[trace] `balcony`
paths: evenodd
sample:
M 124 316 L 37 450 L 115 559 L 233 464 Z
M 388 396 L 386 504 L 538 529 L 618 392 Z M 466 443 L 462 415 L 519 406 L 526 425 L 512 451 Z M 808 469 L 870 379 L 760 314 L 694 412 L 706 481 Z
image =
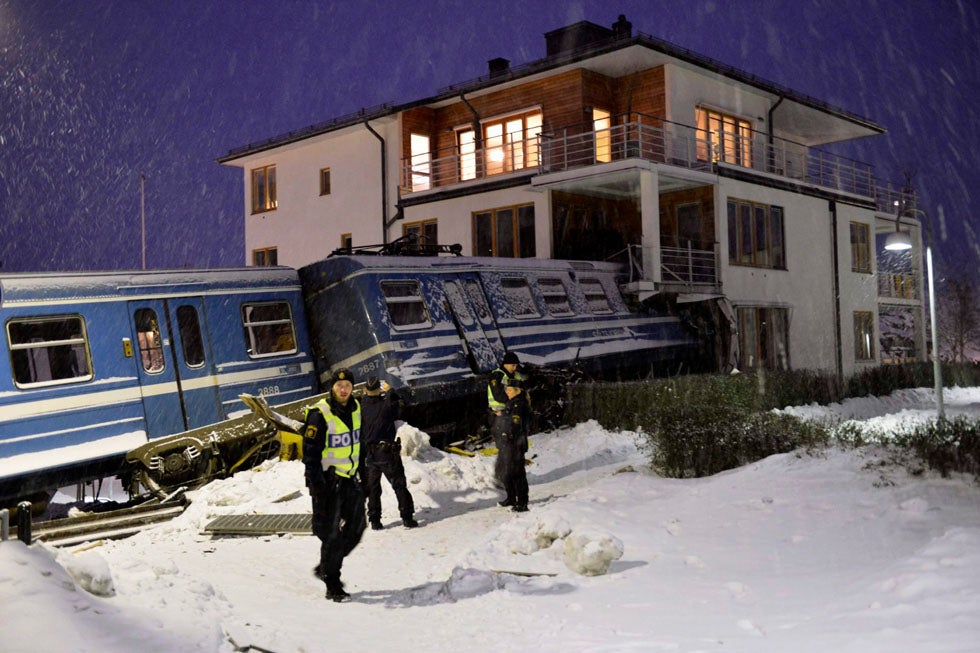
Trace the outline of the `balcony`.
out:
M 916 275 L 909 273 L 887 273 L 879 272 L 877 276 L 878 286 L 878 298 L 880 299 L 919 300 L 918 283 Z
M 590 123 L 568 126 L 533 138 L 515 139 L 503 145 L 489 148 L 471 146 L 465 152 L 456 147 L 402 159 L 400 183 L 403 194 L 424 193 L 452 186 L 503 178 L 509 174 L 545 174 L 634 158 L 695 170 L 712 171 L 716 165 L 739 167 L 837 191 L 874 198 L 882 210 L 892 202 L 894 193 L 875 179 L 870 165 L 841 156 L 757 132 L 745 136 L 733 133 L 713 133 L 648 115 L 632 114 L 614 117 L 614 126 L 596 131 Z

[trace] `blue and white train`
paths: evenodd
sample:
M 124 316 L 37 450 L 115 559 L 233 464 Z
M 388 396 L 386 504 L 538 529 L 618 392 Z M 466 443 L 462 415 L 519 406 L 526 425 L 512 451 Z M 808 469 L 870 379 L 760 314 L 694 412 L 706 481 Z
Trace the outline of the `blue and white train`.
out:
M 292 268 L 250 268 L 203 271 L 163 271 L 0 275 L 0 502 L 80 481 L 110 476 L 122 470 L 125 453 L 149 441 L 221 421 L 243 411 L 239 393 L 274 395 L 277 402 L 307 397 L 317 389 L 298 277 Z
M 358 380 L 374 376 L 383 377 L 408 400 L 410 421 L 428 426 L 430 434 L 441 426 L 449 438 L 453 429 L 472 433 L 485 416 L 487 374 L 498 366 L 506 350 L 517 353 L 522 363 L 541 370 L 572 368 L 594 378 L 622 378 L 691 369 L 699 354 L 697 333 L 669 309 L 637 311 L 628 307 L 618 287 L 623 266 L 613 263 L 535 259 L 342 255 L 332 256 L 299 270 L 318 370 L 322 380 L 339 367 L 351 368 Z

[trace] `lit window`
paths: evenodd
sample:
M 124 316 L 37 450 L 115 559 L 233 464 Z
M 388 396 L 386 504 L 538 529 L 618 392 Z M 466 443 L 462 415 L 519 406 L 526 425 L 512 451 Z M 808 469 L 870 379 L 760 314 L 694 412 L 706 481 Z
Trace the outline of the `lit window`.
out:
M 430 141 L 429 137 L 421 134 L 412 133 L 410 137 L 411 157 L 412 191 L 428 190 L 431 186 L 431 164 Z
M 251 173 L 252 205 L 252 214 L 273 210 L 277 208 L 276 187 L 276 165 L 269 165 L 262 167 L 253 169 Z
M 592 113 L 593 117 L 593 127 L 595 134 L 595 158 L 596 162 L 609 162 L 612 160 L 611 143 L 611 117 L 610 112 L 601 109 L 595 108 Z
M 708 161 L 722 161 L 746 167 L 752 167 L 752 134 L 751 123 L 747 120 L 700 107 L 697 112 L 698 116 L 698 159 Z
M 153 374 L 162 372 L 165 368 L 165 361 L 163 353 L 163 344 L 156 312 L 148 308 L 140 308 L 135 311 L 134 318 L 137 334 L 137 341 L 143 368 L 145 372 Z

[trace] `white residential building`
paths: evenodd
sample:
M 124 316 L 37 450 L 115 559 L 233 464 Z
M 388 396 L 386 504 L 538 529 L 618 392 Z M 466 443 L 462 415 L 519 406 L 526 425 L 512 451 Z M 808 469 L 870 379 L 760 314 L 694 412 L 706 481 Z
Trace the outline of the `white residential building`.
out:
M 885 133 L 883 128 L 864 118 L 650 36 L 636 33 L 622 16 L 610 29 L 585 21 L 546 33 L 547 56 L 515 68 L 502 58 L 490 61 L 488 75 L 440 90 L 435 96 L 401 105 L 372 108 L 231 151 L 218 161 L 244 169 L 246 263 L 301 266 L 326 257 L 333 249 L 383 243 L 414 233 L 423 243 L 461 243 L 464 255 L 625 260 L 631 268 L 622 290 L 638 301 L 663 298 L 678 302 L 724 297 L 710 310 L 716 322 L 728 315 L 739 343 L 739 368 L 784 367 L 817 369 L 845 376 L 880 362 L 925 358 L 921 256 L 882 254 L 881 242 L 896 226 L 910 233 L 917 253 L 922 240 L 918 220 L 905 216 L 896 224 L 896 208 L 915 201 L 913 192 L 881 183 L 868 165 L 818 149 L 829 144 Z

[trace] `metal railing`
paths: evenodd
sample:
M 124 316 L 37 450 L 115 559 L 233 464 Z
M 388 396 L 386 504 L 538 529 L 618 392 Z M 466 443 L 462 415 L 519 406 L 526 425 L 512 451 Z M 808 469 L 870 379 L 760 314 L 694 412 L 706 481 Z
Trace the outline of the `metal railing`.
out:
M 918 279 L 916 275 L 908 273 L 883 273 L 879 272 L 877 276 L 878 286 L 878 298 L 907 299 L 913 300 L 919 298 L 918 285 Z
M 659 251 L 662 283 L 666 285 L 683 285 L 689 287 L 717 286 L 719 282 L 717 251 L 694 249 L 689 243 L 687 247 L 661 247 Z M 628 283 L 645 279 L 643 268 L 643 246 L 631 243 L 626 249 L 628 256 Z M 614 256 L 620 256 L 621 252 Z
M 879 209 L 887 211 L 904 193 L 876 179 L 869 164 L 780 138 L 769 138 L 766 133 L 750 131 L 746 134 L 710 132 L 657 117 L 634 113 L 614 117 L 610 128 L 596 130 L 591 122 L 572 125 L 538 136 L 518 138 L 524 134 L 511 134 L 511 142 L 493 147 L 471 147 L 468 151 L 453 147 L 402 159 L 401 182 L 403 193 L 419 192 L 516 172 L 542 174 L 634 158 L 691 169 L 711 171 L 716 164 L 735 166 L 776 175 L 805 183 L 875 199 Z

